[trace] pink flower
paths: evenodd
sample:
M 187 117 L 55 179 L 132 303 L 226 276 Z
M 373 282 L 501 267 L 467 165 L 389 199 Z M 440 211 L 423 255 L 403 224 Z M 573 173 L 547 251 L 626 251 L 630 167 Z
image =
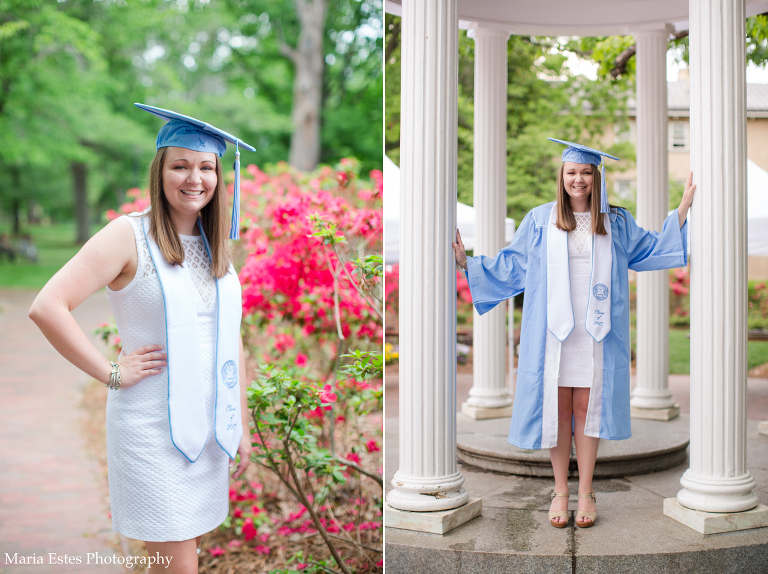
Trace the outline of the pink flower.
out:
M 307 568 L 308 564 L 304 563 L 297 563 L 296 565 L 296 569 L 298 570 L 302 570 L 306 568 Z
M 251 518 L 246 518 L 244 522 L 243 528 L 242 530 L 244 538 L 247 541 L 252 539 L 257 536 L 257 532 L 252 520 Z
M 280 333 L 275 338 L 275 350 L 279 353 L 283 353 L 286 349 L 295 347 L 295 339 L 289 334 Z
M 229 547 L 234 548 L 240 547 L 242 545 L 242 541 L 241 540 L 233 539 L 228 544 Z
M 330 384 L 326 384 L 320 392 L 320 398 L 322 403 L 329 405 L 337 401 L 337 395 L 332 392 L 332 388 Z M 330 411 L 330 405 L 325 409 Z
M 239 508 L 235 508 L 233 515 L 234 518 L 241 518 L 242 516 L 242 509 L 238 507 Z
M 324 411 L 323 407 L 318 407 L 318 408 L 311 411 L 305 412 L 304 415 L 307 418 L 322 418 L 323 416 Z
M 344 457 L 348 460 L 357 464 L 360 464 L 361 460 L 360 455 L 354 452 L 350 452 Z
M 254 550 L 258 553 L 262 554 L 267 555 L 270 553 L 270 548 L 266 546 L 261 545 L 255 547 Z
M 302 353 L 298 353 L 296 358 L 295 360 L 295 364 L 300 367 L 302 367 L 306 366 L 308 357 L 304 354 Z
M 300 510 L 298 512 L 290 514 L 286 520 L 286 522 L 291 522 L 297 520 L 307 513 L 307 508 L 302 506 Z
M 380 452 L 380 448 L 375 440 L 371 440 L 366 443 L 366 447 L 368 451 L 368 452 L 372 453 L 376 452 Z
M 227 552 L 226 551 L 220 547 L 217 546 L 209 549 L 210 554 L 215 557 L 223 555 Z

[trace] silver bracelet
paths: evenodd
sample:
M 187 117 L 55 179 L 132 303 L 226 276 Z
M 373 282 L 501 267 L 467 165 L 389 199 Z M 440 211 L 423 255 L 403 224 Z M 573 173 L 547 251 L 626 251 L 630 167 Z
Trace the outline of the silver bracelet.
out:
M 105 385 L 112 390 L 116 390 L 120 388 L 121 384 L 121 377 L 120 366 L 117 362 L 110 361 L 111 369 L 112 367 L 109 383 Z

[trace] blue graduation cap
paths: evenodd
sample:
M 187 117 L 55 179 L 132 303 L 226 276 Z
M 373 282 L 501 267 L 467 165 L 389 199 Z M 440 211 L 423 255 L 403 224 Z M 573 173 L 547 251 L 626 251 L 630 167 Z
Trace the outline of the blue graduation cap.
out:
M 226 150 L 226 141 L 235 144 L 236 150 L 234 196 L 230 235 L 230 239 L 239 239 L 240 169 L 240 157 L 239 146 L 249 151 L 257 151 L 253 147 L 234 136 L 209 124 L 188 116 L 160 108 L 138 103 L 134 104 L 139 108 L 153 114 L 168 122 L 160 130 L 157 137 L 157 149 L 165 147 L 179 147 L 195 151 L 215 153 L 222 158 Z
M 601 180 L 601 204 L 600 213 L 609 213 L 609 208 L 605 178 L 605 163 L 604 158 L 607 157 L 619 161 L 619 158 L 602 151 L 591 148 L 575 143 L 549 137 L 548 140 L 568 146 L 563 152 L 562 157 L 562 162 L 570 161 L 575 163 L 588 164 L 602 167 Z

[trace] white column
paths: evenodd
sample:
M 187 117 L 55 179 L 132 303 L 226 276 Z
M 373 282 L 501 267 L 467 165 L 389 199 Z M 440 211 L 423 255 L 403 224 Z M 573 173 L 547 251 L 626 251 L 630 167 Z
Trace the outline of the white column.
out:
M 399 468 L 392 481 L 394 489 L 388 493 L 387 503 L 396 509 L 412 511 L 437 511 L 455 508 L 467 503 L 468 494 L 462 487 L 464 478 L 457 468 L 456 431 L 456 266 L 452 247 L 456 226 L 458 19 L 456 0 L 404 0 L 402 6 L 401 182 L 400 237 L 400 315 Z M 387 526 L 395 525 L 388 514 Z
M 637 222 L 646 229 L 660 231 L 668 210 L 668 133 L 666 56 L 669 33 L 666 29 L 636 33 L 637 159 Z M 668 363 L 669 297 L 668 270 L 637 273 L 637 375 L 631 401 L 631 416 L 637 418 L 668 420 L 679 415 L 679 406 L 674 403 L 668 384 Z
M 746 297 L 747 255 L 745 24 L 745 0 L 690 0 L 690 30 L 691 162 L 697 189 L 691 213 L 691 313 L 690 466 L 681 479 L 682 488 L 676 500 L 683 507 L 713 513 L 728 513 L 750 510 L 758 504 L 758 496 L 753 490 L 756 484 L 746 465 L 747 304 Z
M 506 182 L 507 160 L 506 150 L 507 80 L 507 45 L 509 33 L 501 30 L 479 27 L 474 30 L 475 47 L 474 102 L 474 146 L 473 179 L 476 241 L 474 255 L 495 255 L 504 245 L 506 205 Z M 506 379 L 506 310 L 504 305 L 499 305 L 481 317 L 475 310 L 473 314 L 473 384 L 467 402 L 462 404 L 462 413 L 477 419 L 511 417 L 512 401 Z

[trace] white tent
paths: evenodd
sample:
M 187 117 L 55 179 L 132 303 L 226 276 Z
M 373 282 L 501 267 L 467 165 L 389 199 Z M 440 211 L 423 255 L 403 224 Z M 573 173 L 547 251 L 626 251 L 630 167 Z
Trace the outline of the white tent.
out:
M 749 159 L 747 172 L 748 186 L 748 256 L 768 256 L 768 173 Z
M 385 264 L 393 264 L 399 262 L 399 229 L 400 207 L 400 169 L 385 154 L 383 171 L 384 179 L 384 250 Z M 460 231 L 463 242 L 467 250 L 473 250 L 475 245 L 475 211 L 473 207 L 459 202 L 457 206 L 457 226 Z M 505 227 L 505 243 L 510 244 L 515 228 L 514 219 L 506 218 Z

